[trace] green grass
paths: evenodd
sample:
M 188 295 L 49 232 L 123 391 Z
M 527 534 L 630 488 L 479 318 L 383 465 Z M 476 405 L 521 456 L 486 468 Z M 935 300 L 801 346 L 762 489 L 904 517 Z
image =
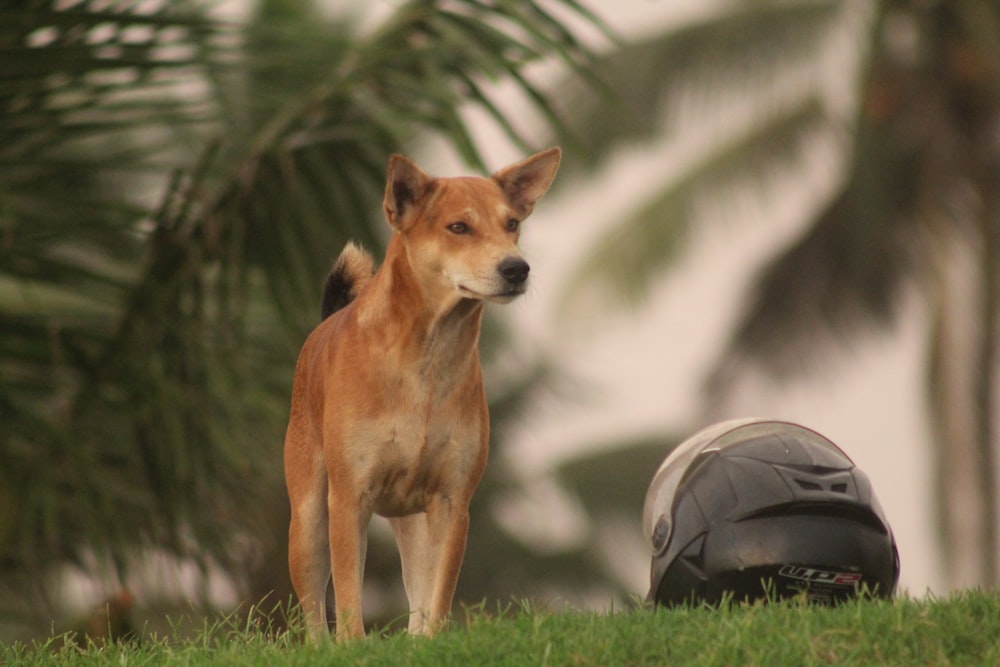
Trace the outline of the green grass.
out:
M 223 666 L 377 665 L 402 666 L 563 665 L 1000 665 L 1000 592 L 967 592 L 941 599 L 852 602 L 836 608 L 809 607 L 799 603 L 741 606 L 718 610 L 695 608 L 653 611 L 646 609 L 606 614 L 583 612 L 557 613 L 524 608 L 515 613 L 495 617 L 476 611 L 466 623 L 429 640 L 400 634 L 337 645 L 304 646 L 295 633 L 271 637 L 258 631 L 224 625 L 206 629 L 194 640 L 147 639 L 140 644 L 68 649 L 61 637 L 31 646 L 20 644 L 0 648 L 0 664 L 34 666 L 146 665 Z

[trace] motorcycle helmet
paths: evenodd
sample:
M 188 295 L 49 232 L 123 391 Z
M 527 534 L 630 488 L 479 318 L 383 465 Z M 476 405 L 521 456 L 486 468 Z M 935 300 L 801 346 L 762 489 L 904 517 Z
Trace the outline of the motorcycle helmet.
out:
M 779 599 L 804 594 L 810 602 L 833 604 L 861 593 L 883 597 L 892 596 L 899 577 L 899 558 L 892 532 L 866 475 L 831 441 L 812 430 L 793 423 L 759 419 L 724 421 L 702 430 L 675 448 L 662 463 L 648 488 L 643 511 L 643 529 L 653 551 L 648 601 L 668 606 L 687 603 Z

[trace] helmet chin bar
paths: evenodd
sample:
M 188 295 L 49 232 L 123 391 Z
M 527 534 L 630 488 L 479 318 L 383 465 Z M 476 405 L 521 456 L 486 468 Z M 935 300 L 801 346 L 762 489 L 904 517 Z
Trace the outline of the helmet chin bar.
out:
M 719 423 L 699 432 L 677 447 L 663 462 L 648 489 L 642 525 L 653 550 L 648 601 L 665 605 L 787 598 L 800 595 L 814 603 L 833 604 L 860 594 L 887 597 L 893 595 L 899 576 L 898 553 L 891 529 L 864 473 L 835 444 L 813 430 L 787 422 L 752 419 Z

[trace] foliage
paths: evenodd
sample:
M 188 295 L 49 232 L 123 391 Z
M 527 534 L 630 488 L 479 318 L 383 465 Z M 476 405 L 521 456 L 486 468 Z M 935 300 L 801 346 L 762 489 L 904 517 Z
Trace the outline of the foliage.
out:
M 349 20 L 326 23 L 307 2 L 270 0 L 245 25 L 221 22 L 201 3 L 96 3 L 23 0 L 0 7 L 0 421 L 0 596 L 18 618 L 48 617 L 38 594 L 55 567 L 74 563 L 112 578 L 124 574 L 132 554 L 153 548 L 243 573 L 243 585 L 271 591 L 284 531 L 279 445 L 297 344 L 318 319 L 318 292 L 331 258 L 350 236 L 377 247 L 383 237 L 378 219 L 386 158 L 423 132 L 438 132 L 470 163 L 483 167 L 478 148 L 460 112 L 467 104 L 484 109 L 522 147 L 528 143 L 484 91 L 488 82 L 507 79 L 554 122 L 548 100 L 522 70 L 551 55 L 582 71 L 589 53 L 552 12 L 556 10 L 595 20 L 572 0 L 514 3 L 426 1 L 403 2 L 375 31 L 363 32 Z
M 573 313 L 602 293 L 609 308 L 615 303 L 640 304 L 652 281 L 683 251 L 691 227 L 705 219 L 705 199 L 735 203 L 749 189 L 769 190 L 776 176 L 786 173 L 790 162 L 798 166 L 818 137 L 831 133 L 833 121 L 827 116 L 820 90 L 798 84 L 803 77 L 810 77 L 816 51 L 837 25 L 842 2 L 809 1 L 793 3 L 757 2 L 736 3 L 716 15 L 629 43 L 598 60 L 597 73 L 610 87 L 611 104 L 593 90 L 568 81 L 562 96 L 568 99 L 566 121 L 586 139 L 582 152 L 569 154 L 569 164 L 596 167 L 622 145 L 646 143 L 665 135 L 678 144 L 676 150 L 692 154 L 678 169 L 664 168 L 663 185 L 646 200 L 624 206 L 622 213 L 603 225 L 605 230 L 568 282 L 565 304 Z M 702 137 L 695 151 L 685 143 L 691 137 Z
M 452 629 L 429 641 L 398 634 L 340 645 L 302 646 L 288 633 L 272 639 L 246 626 L 213 626 L 194 640 L 153 639 L 138 644 L 59 649 L 60 639 L 34 646 L 15 645 L 0 649 L 0 660 L 29 667 L 102 665 L 111 663 L 157 665 L 301 665 L 314 664 L 391 665 L 403 662 L 409 665 L 666 665 L 794 664 L 799 665 L 964 664 L 995 664 L 1000 658 L 1000 601 L 995 593 L 969 592 L 938 600 L 854 601 L 835 608 L 811 607 L 799 602 L 724 608 L 643 609 L 605 614 L 568 611 L 561 613 L 530 608 L 500 609 L 496 616 L 482 609 L 474 612 L 464 627 Z

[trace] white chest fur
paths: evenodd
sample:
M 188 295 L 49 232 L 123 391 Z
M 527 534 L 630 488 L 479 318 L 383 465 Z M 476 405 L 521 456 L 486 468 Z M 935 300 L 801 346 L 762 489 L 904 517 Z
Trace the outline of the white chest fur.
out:
M 385 516 L 400 516 L 424 511 L 429 498 L 437 494 L 449 496 L 456 490 L 449 488 L 447 480 L 468 478 L 466 472 L 474 467 L 481 456 L 480 425 L 478 415 L 465 415 L 466 419 L 443 418 L 451 412 L 430 407 L 419 416 L 404 409 L 378 420 L 359 424 L 349 435 L 345 443 L 348 455 L 357 463 L 358 487 L 362 489 L 363 503 L 376 513 Z

